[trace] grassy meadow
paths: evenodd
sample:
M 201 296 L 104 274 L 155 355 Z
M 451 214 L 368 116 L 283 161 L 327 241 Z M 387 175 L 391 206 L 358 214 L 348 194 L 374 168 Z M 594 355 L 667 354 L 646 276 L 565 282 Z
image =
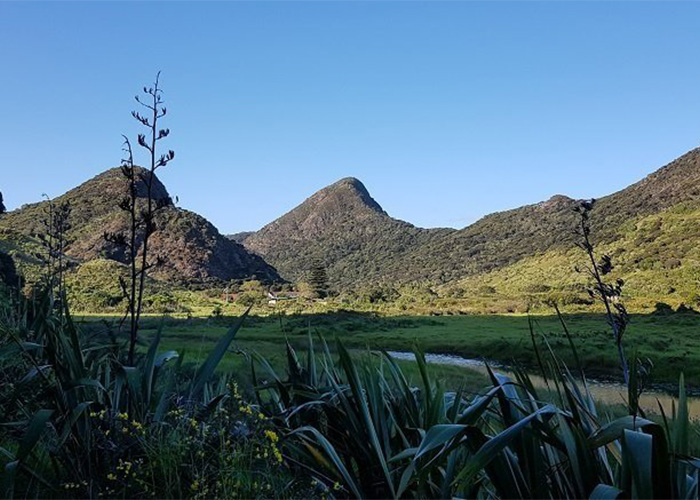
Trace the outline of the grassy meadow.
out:
M 519 364 L 529 368 L 536 368 L 536 356 L 533 348 L 528 317 L 524 315 L 408 316 L 384 316 L 372 313 L 346 312 L 315 314 L 248 316 L 231 349 L 248 352 L 256 351 L 273 361 L 285 362 L 284 344 L 287 340 L 296 348 L 305 347 L 309 331 L 323 335 L 331 345 L 336 337 L 353 349 L 393 350 L 409 351 L 416 345 L 426 352 L 460 355 L 464 357 L 490 360 L 509 365 Z M 652 383 L 674 385 L 682 371 L 690 387 L 700 387 L 700 344 L 696 338 L 700 327 L 700 315 L 691 313 L 674 313 L 668 315 L 646 314 L 633 315 L 625 339 L 626 348 L 641 358 L 648 358 L 653 362 Z M 186 353 L 186 362 L 198 362 L 203 360 L 231 323 L 228 317 L 159 318 L 152 316 L 143 321 L 144 347 L 162 322 L 163 326 L 162 348 Z M 563 316 L 577 348 L 583 366 L 590 377 L 607 379 L 619 376 L 618 358 L 610 346 L 610 333 L 604 316 L 600 314 L 568 314 Z M 554 315 L 531 316 L 534 333 L 541 345 L 544 337 L 556 353 L 570 365 L 574 362 L 568 342 L 559 319 Z M 225 356 L 221 366 L 239 373 L 248 371 L 244 355 Z M 441 366 L 434 369 L 443 371 L 448 380 L 462 381 L 466 370 L 456 367 Z M 86 324 L 97 324 L 99 317 L 87 316 L 79 318 Z M 474 375 L 474 382 L 480 382 L 480 376 Z
M 417 348 L 426 353 L 437 353 L 493 361 L 496 365 L 521 366 L 534 373 L 538 372 L 536 355 L 532 345 L 530 322 L 526 315 L 428 316 L 392 316 L 346 311 L 335 311 L 318 314 L 276 315 L 254 315 L 247 318 L 217 370 L 229 374 L 253 397 L 250 361 L 254 353 L 263 356 L 277 372 L 283 373 L 288 362 L 286 344 L 290 343 L 303 363 L 307 360 L 308 334 L 325 338 L 332 353 L 337 356 L 335 339 L 339 339 L 359 361 L 370 351 L 411 351 Z M 675 394 L 679 377 L 683 372 L 689 394 L 696 394 L 700 388 L 700 346 L 695 338 L 700 326 L 700 314 L 676 313 L 668 315 L 643 314 L 633 315 L 627 336 L 628 350 L 653 362 L 651 382 L 658 390 Z M 220 338 L 226 333 L 234 318 L 223 316 L 216 318 L 148 318 L 143 325 L 143 352 L 160 328 L 162 334 L 161 345 L 163 349 L 184 353 L 184 364 L 194 368 L 204 362 Z M 610 346 L 610 334 L 604 314 L 564 314 L 564 320 L 578 351 L 579 358 L 588 376 L 595 379 L 621 382 L 619 360 Z M 484 393 L 491 383 L 483 372 L 459 366 L 430 364 L 431 375 L 447 390 L 461 390 L 471 397 Z M 555 315 L 531 316 L 533 331 L 540 340 L 540 349 L 546 349 L 544 338 L 560 360 L 574 368 L 575 363 L 569 342 L 563 332 L 561 320 Z M 605 401 L 598 400 L 599 411 L 612 418 L 624 416 L 627 411 L 622 394 Z M 396 360 L 411 386 L 421 387 L 421 374 L 415 361 Z M 700 424 L 696 408 L 691 415 L 693 422 L 689 443 L 694 453 L 700 452 Z M 647 417 L 655 420 L 660 418 L 655 404 L 647 404 L 646 409 L 654 412 Z M 369 356 L 378 366 L 386 362 L 378 355 Z M 542 389 L 545 399 L 555 399 L 555 393 Z M 316 352 L 322 350 L 316 342 Z

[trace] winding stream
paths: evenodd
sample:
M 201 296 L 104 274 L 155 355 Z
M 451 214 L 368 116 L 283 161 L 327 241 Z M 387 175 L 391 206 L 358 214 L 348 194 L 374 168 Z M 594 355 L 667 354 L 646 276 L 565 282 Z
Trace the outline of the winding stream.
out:
M 611 382 L 605 382 L 588 379 L 589 390 L 595 399 L 607 405 L 623 404 L 626 397 L 626 388 L 623 384 Z M 654 390 L 646 390 L 640 398 L 640 407 L 649 413 L 660 414 L 658 406 L 659 401 L 667 414 L 670 418 L 672 403 L 675 402 L 677 408 L 677 397 L 665 392 Z M 426 361 L 433 364 L 457 366 L 476 371 L 486 375 L 487 371 L 485 364 L 479 360 L 466 358 L 454 355 L 425 353 Z M 688 408 L 691 419 L 700 420 L 700 397 L 692 397 L 688 396 Z M 402 360 L 414 361 L 415 357 L 412 352 L 396 351 L 388 351 L 388 354 L 397 359 Z M 535 387 L 547 388 L 547 384 L 541 376 L 530 374 L 531 380 Z M 515 379 L 513 373 L 506 367 L 499 366 L 494 369 L 492 364 L 493 370 Z

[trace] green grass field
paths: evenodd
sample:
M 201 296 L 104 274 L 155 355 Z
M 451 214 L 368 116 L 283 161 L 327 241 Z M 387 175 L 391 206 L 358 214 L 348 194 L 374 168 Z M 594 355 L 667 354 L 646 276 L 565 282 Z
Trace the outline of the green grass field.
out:
M 527 367 L 536 367 L 536 362 L 527 317 L 514 315 L 490 316 L 387 317 L 363 313 L 342 312 L 338 313 L 285 316 L 252 316 L 247 319 L 234 344 L 235 349 L 247 352 L 254 350 L 269 358 L 275 365 L 284 360 L 284 344 L 287 339 L 294 347 L 304 347 L 309 331 L 322 334 L 332 346 L 334 338 L 340 338 L 347 346 L 358 349 L 410 350 L 415 343 L 426 352 L 454 354 L 472 358 L 482 358 L 506 364 L 518 363 Z M 684 372 L 689 386 L 700 387 L 700 314 L 673 314 L 668 316 L 648 315 L 634 315 L 625 338 L 628 358 L 635 354 L 641 358 L 648 358 L 654 363 L 652 383 L 676 385 L 680 373 Z M 585 369 L 590 376 L 616 378 L 619 374 L 618 360 L 605 319 L 601 314 L 580 314 L 564 316 Z M 224 317 L 219 319 L 193 318 L 188 319 L 168 318 L 164 324 L 162 348 L 186 352 L 186 359 L 190 362 L 202 360 L 216 341 L 223 335 L 233 318 Z M 573 356 L 557 316 L 534 316 L 535 336 L 540 340 L 545 337 L 555 352 L 569 364 L 573 365 Z M 228 356 L 222 367 L 248 372 L 244 354 Z M 151 317 L 144 319 L 144 342 L 155 332 L 162 319 Z M 447 380 L 463 378 L 465 370 L 454 367 L 441 367 Z M 91 324 L 95 318 L 86 319 Z M 471 382 L 477 382 L 479 375 Z

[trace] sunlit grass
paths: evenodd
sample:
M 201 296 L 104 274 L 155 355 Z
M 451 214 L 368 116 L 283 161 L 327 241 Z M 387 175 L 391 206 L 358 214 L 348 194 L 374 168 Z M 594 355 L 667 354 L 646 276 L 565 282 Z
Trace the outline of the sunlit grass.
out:
M 286 339 L 296 346 L 303 346 L 308 332 L 319 333 L 330 339 L 336 337 L 354 349 L 410 350 L 416 343 L 427 352 L 454 354 L 469 358 L 483 358 L 507 364 L 517 363 L 530 367 L 536 366 L 527 317 L 511 315 L 488 316 L 392 317 L 354 313 L 335 313 L 331 314 L 287 316 L 281 318 L 273 316 L 252 316 L 247 319 L 234 344 L 241 350 L 259 350 L 274 358 L 277 350 L 281 351 Z M 654 362 L 652 382 L 674 384 L 682 370 L 690 387 L 700 386 L 700 345 L 696 333 L 700 328 L 700 314 L 675 314 L 669 316 L 633 315 L 624 343 L 640 357 L 647 357 Z M 144 320 L 144 342 L 160 323 L 164 321 L 163 344 L 170 349 L 186 351 L 188 360 L 201 359 L 226 330 L 229 320 L 200 318 L 162 318 L 150 316 Z M 609 349 L 610 337 L 604 318 L 596 314 L 566 315 L 566 320 L 578 349 L 584 367 L 591 376 L 606 378 L 619 375 L 618 361 L 613 350 Z M 551 346 L 569 363 L 573 363 L 567 341 L 562 334 L 559 320 L 553 316 L 538 316 L 533 319 L 537 338 L 546 335 Z M 243 356 L 228 356 L 223 366 L 241 367 Z M 94 324 L 95 317 L 83 317 L 88 324 Z

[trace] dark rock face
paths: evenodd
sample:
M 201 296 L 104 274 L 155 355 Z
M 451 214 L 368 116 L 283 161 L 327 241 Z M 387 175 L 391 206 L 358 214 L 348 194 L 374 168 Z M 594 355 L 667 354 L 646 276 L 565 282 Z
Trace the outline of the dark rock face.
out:
M 212 224 L 197 214 L 174 206 L 164 185 L 155 177 L 153 187 L 153 198 L 164 200 L 165 206 L 156 216 L 157 229 L 150 239 L 153 256 L 158 255 L 164 259 L 164 265 L 153 270 L 152 275 L 170 281 L 186 283 L 202 283 L 210 281 L 225 281 L 233 279 L 257 278 L 266 281 L 274 281 L 279 279 L 277 272 L 258 256 L 250 254 L 244 247 L 222 236 Z M 118 233 L 128 231 L 128 220 L 126 214 L 118 208 L 117 204 L 126 194 L 125 182 L 118 168 L 106 171 L 56 199 L 56 203 L 70 201 L 72 208 L 70 220 L 71 228 L 67 236 L 69 242 L 67 254 L 79 263 L 102 257 L 125 262 L 123 250 L 105 241 L 104 232 Z M 25 206 L 0 218 L 0 231 L 18 241 L 31 238 L 42 231 L 41 220 L 45 217 L 46 201 Z M 145 184 L 141 183 L 138 188 L 139 197 L 145 196 Z

